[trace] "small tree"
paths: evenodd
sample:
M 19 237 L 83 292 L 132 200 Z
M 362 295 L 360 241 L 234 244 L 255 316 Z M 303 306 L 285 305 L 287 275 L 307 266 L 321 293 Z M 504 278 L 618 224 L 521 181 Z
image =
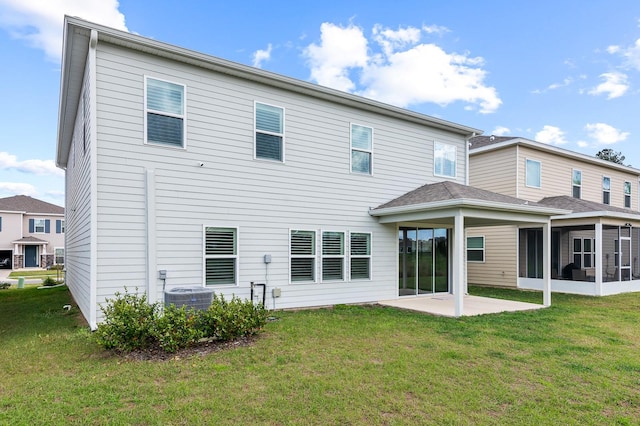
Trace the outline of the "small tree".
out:
M 607 149 L 603 149 L 596 154 L 597 158 L 615 163 L 619 164 L 624 165 L 625 156 L 621 152 L 617 152 L 612 149 L 608 148 Z

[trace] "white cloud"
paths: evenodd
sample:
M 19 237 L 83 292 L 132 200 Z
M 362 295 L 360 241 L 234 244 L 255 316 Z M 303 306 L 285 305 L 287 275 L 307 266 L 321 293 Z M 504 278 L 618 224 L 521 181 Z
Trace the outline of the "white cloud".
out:
M 48 58 L 59 63 L 62 47 L 63 15 L 76 16 L 87 20 L 119 29 L 126 30 L 125 17 L 118 9 L 119 5 L 117 0 L 0 0 L 0 26 L 6 29 L 13 38 L 25 40 L 32 47 L 44 50 Z
M 628 132 L 622 132 L 610 125 L 603 123 L 590 123 L 585 126 L 585 130 L 588 132 L 590 137 L 595 140 L 597 144 L 610 145 L 626 140 L 630 133 Z
M 564 136 L 564 132 L 560 128 L 553 126 L 545 125 L 541 131 L 537 132 L 535 136 L 535 140 L 543 143 L 555 145 L 561 145 L 567 143 Z
M 322 85 L 345 91 L 355 90 L 355 85 L 349 76 L 349 69 L 354 68 L 361 68 L 366 67 L 369 58 L 367 53 L 368 43 L 361 29 L 351 24 L 345 28 L 337 26 L 331 23 L 322 23 L 321 28 L 321 44 L 317 45 L 313 43 L 306 47 L 304 51 L 311 69 L 311 79 Z
M 269 43 L 267 49 L 265 50 L 258 50 L 254 53 L 253 58 L 253 66 L 258 68 L 262 68 L 262 63 L 269 60 L 271 56 L 272 48 L 272 44 Z
M 585 141 L 578 141 L 577 143 L 578 147 L 583 148 L 585 148 L 589 146 L 589 143 Z
M 33 185 L 25 183 L 5 182 L 0 182 L 0 196 L 4 197 L 7 196 L 20 195 L 24 195 L 33 196 L 37 194 L 36 188 Z
M 351 23 L 347 28 L 324 22 L 321 27 L 321 43 L 309 45 L 304 52 L 311 70 L 311 79 L 320 84 L 340 90 L 354 92 L 358 94 L 402 107 L 420 103 L 431 102 L 444 106 L 457 101 L 467 102 L 466 109 L 478 109 L 482 113 L 493 113 L 502 103 L 495 88 L 485 85 L 486 71 L 479 67 L 485 64 L 482 57 L 472 57 L 468 54 L 448 53 L 435 44 L 420 43 L 423 34 L 435 31 L 431 26 L 429 30 L 410 27 L 393 30 L 377 25 L 372 29 L 372 47 L 361 29 Z
M 587 92 L 592 95 L 596 95 L 607 94 L 607 99 L 612 99 L 617 98 L 625 94 L 629 88 L 628 79 L 627 75 L 619 72 L 602 73 L 600 76 L 604 81 L 596 87 Z
M 422 30 L 429 34 L 443 34 L 451 31 L 446 27 L 442 26 L 433 25 L 427 26 L 429 25 L 423 25 Z
M 508 134 L 512 132 L 511 131 L 509 128 L 502 126 L 496 126 L 492 132 L 491 133 L 492 135 L 499 136 L 503 136 Z
M 19 171 L 25 173 L 37 175 L 50 175 L 64 177 L 64 171 L 56 167 L 53 160 L 45 160 L 33 159 L 21 161 L 17 161 L 17 157 L 6 152 L 0 152 L 0 169 L 7 169 Z

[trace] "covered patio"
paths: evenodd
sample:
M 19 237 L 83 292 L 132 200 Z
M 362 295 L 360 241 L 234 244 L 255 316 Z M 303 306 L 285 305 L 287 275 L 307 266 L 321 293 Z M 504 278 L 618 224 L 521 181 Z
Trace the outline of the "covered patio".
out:
M 455 297 L 451 294 L 443 294 L 427 297 L 402 298 L 391 300 L 378 301 L 379 305 L 426 313 L 438 316 L 453 317 L 461 316 L 456 314 Z M 479 315 L 532 310 L 540 309 L 546 307 L 546 305 L 484 297 L 467 295 L 463 296 L 464 310 L 461 315 L 464 316 L 475 316 Z
M 511 306 L 510 301 L 500 300 L 487 304 L 482 308 L 483 302 L 467 294 L 466 229 L 472 227 L 500 226 L 509 224 L 534 228 L 540 228 L 544 239 L 543 250 L 543 277 L 542 281 L 543 305 L 529 304 L 531 309 L 536 306 L 551 306 L 551 264 L 550 245 L 551 231 L 550 216 L 566 214 L 566 210 L 550 207 L 452 182 L 446 181 L 425 185 L 369 211 L 370 215 L 378 218 L 380 223 L 395 224 L 398 231 L 405 230 L 409 227 L 439 229 L 445 229 L 448 248 L 447 277 L 448 291 L 427 295 L 406 295 L 400 287 L 397 300 L 380 302 L 389 306 L 394 303 L 404 307 L 412 306 L 419 307 L 421 311 L 457 317 L 495 311 L 498 305 Z

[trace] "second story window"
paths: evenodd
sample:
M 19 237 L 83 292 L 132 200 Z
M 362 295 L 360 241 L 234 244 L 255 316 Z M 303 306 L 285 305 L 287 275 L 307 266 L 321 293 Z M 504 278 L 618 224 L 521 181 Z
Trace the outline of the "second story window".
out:
M 351 125 L 351 171 L 357 173 L 372 174 L 372 155 L 373 133 L 373 128 L 352 124 Z
M 284 109 L 279 107 L 269 105 L 260 103 L 255 103 L 255 158 L 284 161 Z
M 575 198 L 580 199 L 581 197 L 582 175 L 580 170 L 573 169 L 572 174 L 572 196 Z
M 452 177 L 456 177 L 456 147 L 454 146 L 438 142 L 434 142 L 434 174 L 438 176 Z
M 603 204 L 605 204 L 609 205 L 610 203 L 610 186 L 611 182 L 609 177 L 603 177 L 602 185 L 603 197 Z
M 627 208 L 631 208 L 631 182 L 625 181 L 624 184 L 624 207 Z
M 541 163 L 538 161 L 527 159 L 526 162 L 526 186 L 530 187 L 539 188 L 541 187 Z
M 29 219 L 29 233 L 50 233 L 50 219 Z
M 185 148 L 185 86 L 165 81 L 150 78 L 146 78 L 145 93 L 145 121 L 146 119 L 145 139 L 146 143 L 150 143 L 180 148 Z

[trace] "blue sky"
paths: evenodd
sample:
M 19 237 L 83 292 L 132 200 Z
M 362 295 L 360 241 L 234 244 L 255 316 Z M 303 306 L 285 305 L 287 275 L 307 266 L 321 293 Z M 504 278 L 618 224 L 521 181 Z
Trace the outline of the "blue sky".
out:
M 637 0 L 487 1 L 328 1 L 320 2 L 280 1 L 262 2 L 131 0 L 0 0 L 0 124 L 0 197 L 24 193 L 62 206 L 64 201 L 64 173 L 54 165 L 56 138 L 63 14 L 72 15 L 190 49 L 376 99 L 436 117 L 482 129 L 487 134 L 520 136 L 591 155 L 606 147 L 624 153 L 627 163 L 640 168 L 640 122 L 637 109 L 640 103 L 640 4 Z

